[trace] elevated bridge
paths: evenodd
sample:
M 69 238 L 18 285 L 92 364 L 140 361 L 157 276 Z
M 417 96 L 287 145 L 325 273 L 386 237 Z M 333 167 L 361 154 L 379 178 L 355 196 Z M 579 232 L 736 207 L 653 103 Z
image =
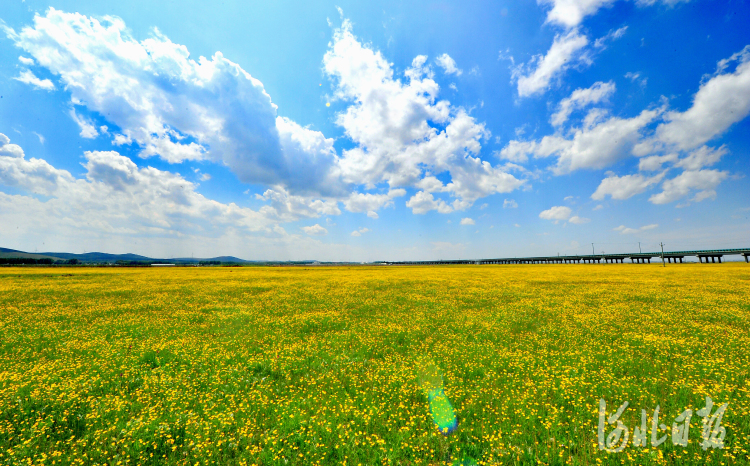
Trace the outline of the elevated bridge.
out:
M 494 264 L 576 264 L 585 263 L 589 264 L 596 263 L 625 263 L 626 258 L 632 263 L 651 263 L 652 259 L 661 260 L 662 256 L 665 262 L 674 263 L 683 263 L 684 257 L 697 257 L 700 263 L 721 263 L 724 256 L 733 255 L 744 256 L 745 262 L 750 262 L 750 248 L 744 249 L 725 249 L 663 252 L 646 252 L 619 254 L 606 254 L 524 257 L 485 259 L 463 260 L 415 261 L 380 261 L 375 263 L 390 265 L 442 265 L 475 264 L 479 265 Z

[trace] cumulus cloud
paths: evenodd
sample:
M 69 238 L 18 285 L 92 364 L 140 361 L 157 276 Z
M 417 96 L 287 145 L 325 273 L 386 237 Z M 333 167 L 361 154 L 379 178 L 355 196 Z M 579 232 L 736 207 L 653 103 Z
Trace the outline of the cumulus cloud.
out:
M 611 31 L 606 35 L 595 40 L 593 44 L 593 49 L 585 50 L 589 42 L 587 37 L 579 33 L 579 27 L 585 17 L 593 15 L 602 8 L 612 6 L 616 0 L 537 0 L 538 3 L 548 8 L 546 22 L 562 27 L 565 33 L 556 35 L 553 44 L 545 56 L 537 55 L 525 66 L 520 66 L 513 69 L 513 76 L 518 82 L 518 97 L 523 97 L 541 93 L 548 89 L 553 78 L 557 78 L 570 66 L 581 63 L 590 64 L 592 55 L 597 51 L 603 50 L 608 42 L 622 37 L 627 30 L 627 26 Z M 637 0 L 638 6 L 646 6 L 661 0 Z M 663 0 L 663 3 L 672 5 L 683 0 Z M 532 73 L 528 71 L 536 66 Z
M 377 219 L 379 218 L 379 214 L 378 216 L 377 212 L 371 210 L 367 212 L 367 216 L 370 218 Z
M 471 218 L 462 218 L 462 220 L 460 222 L 461 225 L 475 225 L 475 221 Z
M 322 236 L 327 235 L 328 231 L 323 227 L 318 224 L 314 224 L 316 225 L 302 227 L 302 230 L 307 234 L 313 236 Z
M 514 200 L 505 199 L 503 203 L 503 208 L 517 208 L 518 206 L 517 202 Z
M 572 137 L 567 138 L 559 135 L 544 136 L 540 141 L 511 141 L 500 152 L 500 157 L 515 162 L 524 163 L 530 154 L 536 158 L 557 156 L 557 164 L 552 170 L 557 174 L 565 174 L 580 169 L 601 169 L 632 155 L 635 147 L 642 138 L 641 132 L 663 111 L 659 109 L 641 111 L 640 115 L 630 118 L 611 117 L 598 121 L 585 121 L 583 126 L 570 131 Z
M 656 171 L 661 169 L 663 164 L 668 163 L 674 162 L 678 160 L 678 153 L 672 153 L 662 156 L 656 155 L 644 157 L 639 160 L 639 171 Z
M 15 144 L 11 144 L 9 139 L 5 134 L 0 133 L 0 157 L 11 158 L 23 158 L 25 154 L 22 148 Z
M 559 34 L 555 36 L 553 43 L 545 56 L 537 55 L 532 58 L 529 63 L 513 68 L 513 76 L 517 81 L 517 89 L 519 97 L 526 97 L 542 93 L 548 89 L 552 80 L 558 77 L 567 69 L 575 64 L 585 60 L 585 55 L 581 53 L 589 42 L 588 38 L 576 30 L 572 30 L 565 34 Z
M 570 217 L 572 212 L 570 208 L 565 206 L 555 206 L 551 208 L 543 211 L 539 214 L 539 218 L 549 220 L 553 220 L 556 222 L 562 220 L 566 220 Z
M 444 70 L 445 74 L 454 74 L 460 76 L 463 71 L 457 67 L 456 63 L 446 52 L 436 58 L 436 63 Z
M 406 202 L 406 207 L 410 208 L 414 214 L 424 214 L 432 210 L 436 210 L 440 213 L 446 214 L 454 211 L 454 208 L 441 199 L 435 199 L 432 194 L 424 191 L 419 191 Z
M 277 186 L 266 190 L 262 195 L 256 194 L 256 198 L 265 201 L 269 201 L 269 205 L 263 206 L 259 211 L 281 221 L 294 221 L 303 217 L 318 217 L 324 215 L 340 215 L 341 213 L 338 204 L 335 200 L 327 200 L 317 199 L 306 196 L 292 194 L 282 186 Z
M 24 70 L 17 77 L 12 78 L 23 83 L 31 85 L 38 89 L 50 91 L 55 89 L 55 87 L 51 80 L 47 79 L 41 79 L 28 70 Z
M 678 150 L 690 150 L 700 146 L 725 132 L 735 123 L 742 120 L 750 114 L 750 44 L 742 50 L 719 62 L 716 74 L 710 79 L 702 84 L 694 96 L 692 106 L 684 112 L 675 111 L 667 112 L 664 117 L 666 121 L 657 127 L 655 139 L 670 148 Z M 731 65 L 735 66 L 734 71 L 726 72 Z
M 538 3 L 551 6 L 547 14 L 546 22 L 556 24 L 568 28 L 572 28 L 578 26 L 586 16 L 592 15 L 597 12 L 600 8 L 610 6 L 617 0 L 538 0 Z
M 351 212 L 361 212 L 376 211 L 382 208 L 388 207 L 393 205 L 393 198 L 405 196 L 407 191 L 403 189 L 391 189 L 385 194 L 360 193 L 358 192 L 352 193 L 343 203 L 346 209 Z
M 132 38 L 121 18 L 107 16 L 100 19 L 50 9 L 43 15 L 35 15 L 33 25 L 17 31 L 3 27 L 9 38 L 38 64 L 60 79 L 76 109 L 86 107 L 87 117 L 77 110 L 72 113 L 86 138 L 108 133 L 92 123 L 100 117 L 120 129 L 110 135 L 115 146 L 133 144 L 141 157 L 157 156 L 171 163 L 205 159 L 228 166 L 242 182 L 260 184 L 293 195 L 343 201 L 348 210 L 376 211 L 378 206 L 359 207 L 356 188 L 381 189 L 384 183 L 394 192 L 405 187 L 418 187 L 436 174 L 449 182 L 429 188 L 450 194 L 455 208 L 465 209 L 479 198 L 500 192 L 511 192 L 525 182 L 479 158 L 483 140 L 489 138 L 489 131 L 464 109 L 437 98 L 439 89 L 424 55 L 417 56 L 400 80 L 382 54 L 363 44 L 352 34 L 348 19 L 337 31 L 323 60 L 324 72 L 335 81 L 334 100 L 345 102 L 346 108 L 336 115 L 336 122 L 355 146 L 337 155 L 332 139 L 280 115 L 260 81 L 218 52 L 209 58 L 192 59 L 186 47 L 172 42 L 156 29 L 145 41 Z M 445 54 L 437 59 L 449 73 L 461 72 Z M 382 207 L 391 199 L 377 199 Z
M 555 24 L 567 28 L 572 28 L 577 26 L 582 22 L 585 17 L 594 15 L 599 9 L 611 7 L 617 0 L 537 0 L 539 4 L 551 7 L 547 14 L 546 22 Z M 638 6 L 649 6 L 659 3 L 663 3 L 669 6 L 673 6 L 678 3 L 690 1 L 691 0 L 635 0 Z
M 692 151 L 685 157 L 676 161 L 674 165 L 685 169 L 686 170 L 699 170 L 704 167 L 716 164 L 722 157 L 728 153 L 727 147 L 723 145 L 718 148 L 713 148 L 706 146 L 702 146 L 697 149 Z
M 582 109 L 591 104 L 596 104 L 609 99 L 615 93 L 615 86 L 614 82 L 610 81 L 606 83 L 600 81 L 585 89 L 580 88 L 575 90 L 570 96 L 559 102 L 557 112 L 553 114 L 550 121 L 553 126 L 560 127 L 566 122 L 573 111 Z
M 727 171 L 711 170 L 686 170 L 676 177 L 665 181 L 662 185 L 663 191 L 650 197 L 649 201 L 655 204 L 664 204 L 672 202 L 688 195 L 694 191 L 698 191 L 692 200 L 698 202 L 707 199 L 711 199 L 715 198 L 716 194 L 715 188 L 729 175 Z
M 649 224 L 651 225 L 646 225 L 639 228 L 629 228 L 622 225 L 613 229 L 613 231 L 619 231 L 623 234 L 632 234 L 649 230 L 657 228 L 659 224 Z
M 357 146 L 343 152 L 339 165 L 343 179 L 347 182 L 372 188 L 381 183 L 386 183 L 392 188 L 410 186 L 422 189 L 424 193 L 443 191 L 456 198 L 453 203 L 460 208 L 468 207 L 478 198 L 501 192 L 509 192 L 523 185 L 522 181 L 479 158 L 481 141 L 490 136 L 484 125 L 475 121 L 464 109 L 452 107 L 447 101 L 437 99 L 439 87 L 433 79 L 424 55 L 417 56 L 404 73 L 405 81 L 395 78 L 392 66 L 381 53 L 360 43 L 351 30 L 351 22 L 344 20 L 342 27 L 335 31 L 333 41 L 323 60 L 325 73 L 333 79 L 335 87 L 334 97 L 349 105 L 337 115 L 336 122 Z M 429 173 L 450 175 L 450 182 L 444 185 Z M 418 198 L 424 201 L 427 197 L 419 193 Z
M 361 228 L 358 230 L 356 230 L 351 233 L 351 236 L 355 237 L 359 237 L 363 234 L 370 231 L 368 228 Z
M 17 32 L 5 27 L 6 34 L 41 66 L 57 76 L 71 95 L 71 101 L 103 116 L 120 128 L 122 133 L 114 136 L 118 144 L 138 143 L 141 157 L 158 156 L 174 164 L 187 160 L 209 159 L 227 165 L 242 181 L 270 185 L 280 184 L 293 191 L 313 191 L 326 194 L 343 191 L 342 183 L 334 183 L 335 159 L 331 142 L 319 133 L 303 128 L 284 118 L 277 118 L 275 106 L 259 81 L 218 52 L 210 58 L 191 59 L 186 47 L 172 42 L 156 29 L 148 39 L 137 41 L 129 35 L 124 22 L 119 18 L 107 16 L 99 20 L 75 13 L 66 13 L 50 8 L 44 16 L 35 15 L 33 27 L 26 27 Z
M 35 64 L 34 60 L 30 58 L 22 56 L 19 56 L 18 59 L 21 63 L 27 66 L 31 66 Z
M 595 200 L 603 200 L 608 194 L 612 199 L 624 200 L 643 192 L 652 186 L 659 183 L 664 177 L 667 172 L 663 172 L 653 177 L 645 177 L 639 174 L 633 175 L 627 175 L 619 177 L 613 174 L 602 180 L 596 191 L 590 197 Z
M 558 175 L 581 169 L 602 169 L 631 156 L 639 157 L 638 170 L 644 172 L 662 171 L 665 166 L 684 169 L 682 173 L 672 179 L 665 180 L 665 172 L 649 177 L 638 174 L 619 177 L 612 175 L 603 180 L 591 198 L 599 200 L 608 195 L 615 199 L 627 199 L 663 181 L 662 192 L 649 197 L 650 202 L 657 204 L 669 203 L 697 191 L 693 200 L 697 202 L 715 197 L 715 187 L 728 177 L 728 172 L 703 169 L 718 163 L 728 152 L 727 146 L 711 147 L 704 144 L 721 135 L 735 123 L 747 117 L 750 112 L 750 45 L 718 63 L 716 73 L 706 79 L 694 96 L 692 106 L 684 112 L 668 111 L 665 104 L 658 108 L 648 109 L 633 118 L 610 117 L 603 110 L 595 108 L 590 111 L 578 128 L 571 129 L 566 136 L 557 133 L 532 141 L 511 140 L 498 154 L 500 158 L 515 163 L 524 163 L 530 158 L 557 157 L 557 163 L 551 170 Z M 567 120 L 571 110 L 578 102 L 601 101 L 609 94 L 608 86 L 600 85 L 582 91 L 577 89 L 569 98 L 562 101 L 552 119 L 553 124 L 560 125 Z M 660 122 L 650 134 L 648 128 L 655 122 Z M 591 97 L 594 88 L 598 89 L 595 97 Z
M 210 236 L 220 235 L 227 228 L 247 232 L 274 232 L 279 219 L 272 211 L 260 212 L 230 204 L 224 204 L 208 199 L 196 192 L 196 186 L 179 175 L 149 167 L 139 168 L 130 159 L 112 151 L 84 152 L 86 175 L 78 180 L 65 170 L 57 169 L 45 161 L 36 158 L 26 159 L 20 147 L 10 144 L 7 136 L 0 135 L 0 184 L 14 187 L 27 192 L 40 194 L 50 199 L 42 201 L 32 197 L 20 195 L 0 195 L 0 209 L 9 216 L 24 216 L 27 220 L 43 225 L 63 225 L 72 228 L 85 222 L 89 231 L 117 235 L 159 235 L 174 236 L 180 231 L 190 231 Z

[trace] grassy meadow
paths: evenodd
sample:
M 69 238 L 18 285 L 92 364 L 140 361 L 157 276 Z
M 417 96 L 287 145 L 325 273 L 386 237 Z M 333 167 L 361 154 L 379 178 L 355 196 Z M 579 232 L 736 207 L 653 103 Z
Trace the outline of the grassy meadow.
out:
M 0 268 L 0 464 L 91 465 L 116 464 L 243 465 L 411 465 L 490 464 L 596 465 L 621 464 L 717 465 L 750 464 L 750 266 L 743 263 L 720 264 L 636 265 L 539 265 L 415 267 L 177 268 Z M 459 424 L 447 437 L 435 427 L 418 375 L 431 363 L 438 368 Z M 629 445 L 621 452 L 600 451 L 597 442 L 599 399 L 607 401 L 607 417 L 626 401 L 630 403 L 620 418 L 629 429 Z M 708 395 L 718 405 L 729 403 L 720 425 L 726 429 L 723 449 L 702 449 L 700 409 Z M 649 422 L 657 404 L 668 440 L 656 447 L 633 447 L 633 430 L 646 409 Z M 687 447 L 672 444 L 672 420 L 686 409 L 693 409 Z

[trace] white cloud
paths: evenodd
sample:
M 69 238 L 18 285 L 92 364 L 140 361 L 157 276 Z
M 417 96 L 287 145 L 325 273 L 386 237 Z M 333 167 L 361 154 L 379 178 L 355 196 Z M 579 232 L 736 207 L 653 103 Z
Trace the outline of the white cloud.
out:
M 656 130 L 656 139 L 667 146 L 679 150 L 689 150 L 700 146 L 723 133 L 735 123 L 744 119 L 750 112 L 750 44 L 741 51 L 734 54 L 729 58 L 719 61 L 717 68 L 717 74 L 701 85 L 694 97 L 692 106 L 684 112 L 673 111 L 665 113 L 666 122 L 659 125 Z M 733 72 L 725 72 L 728 67 L 733 64 L 737 65 Z
M 547 210 L 542 211 L 539 215 L 539 218 L 549 220 L 553 220 L 556 222 L 562 220 L 566 220 L 570 217 L 572 212 L 570 208 L 565 206 L 555 206 Z
M 36 76 L 29 70 L 24 70 L 17 77 L 12 78 L 23 83 L 31 85 L 38 89 L 41 89 L 49 91 L 56 89 L 54 85 L 51 80 L 47 79 L 41 79 Z
M 388 207 L 393 205 L 393 198 L 400 197 L 406 195 L 406 191 L 403 189 L 391 189 L 387 194 L 353 193 L 346 199 L 343 202 L 346 209 L 351 212 L 361 212 L 376 211 L 382 208 Z
M 263 206 L 259 211 L 281 221 L 294 221 L 303 217 L 318 217 L 324 215 L 340 215 L 341 212 L 335 200 L 328 200 L 316 199 L 308 196 L 294 195 L 290 193 L 282 186 L 276 186 L 267 190 L 261 195 L 256 194 L 256 198 L 262 200 L 269 201 L 270 205 Z
M 462 218 L 462 219 L 460 222 L 461 225 L 475 225 L 475 221 L 473 219 L 469 218 Z
M 351 236 L 355 237 L 359 237 L 363 234 L 370 231 L 368 228 L 361 228 L 358 230 L 356 230 L 351 233 Z
M 23 149 L 19 146 L 15 144 L 10 144 L 10 139 L 4 134 L 0 133 L 0 157 L 11 158 L 24 158 L 24 153 Z
M 595 211 L 603 209 L 605 207 L 601 204 L 599 204 L 596 206 L 591 210 Z
M 302 227 L 302 230 L 307 234 L 313 236 L 322 236 L 327 235 L 328 232 L 327 229 L 319 225 L 320 224 L 314 224 L 316 225 Z
M 639 6 L 651 6 L 659 2 L 663 3 L 669 7 L 672 7 L 679 3 L 686 3 L 691 0 L 636 0 L 636 4 Z
M 638 72 L 628 72 L 623 76 L 627 79 L 629 79 L 634 82 L 640 78 L 640 73 Z
M 21 63 L 27 66 L 31 66 L 35 64 L 34 60 L 30 58 L 22 56 L 19 56 L 18 59 Z
M 97 137 L 99 133 L 96 127 L 90 119 L 80 115 L 76 112 L 74 108 L 70 108 L 69 114 L 78 125 L 80 129 L 80 136 L 87 139 L 92 139 Z
M 627 30 L 628 26 L 624 26 L 616 30 L 611 30 L 604 36 L 599 38 L 594 41 L 594 47 L 600 49 L 604 49 L 608 42 L 621 38 Z
M 546 55 L 536 55 L 525 65 L 521 65 L 513 69 L 513 76 L 517 81 L 517 88 L 519 97 L 526 97 L 545 92 L 550 86 L 550 82 L 561 74 L 572 65 L 585 60 L 585 55 L 581 54 L 582 49 L 588 44 L 588 38 L 576 30 L 572 30 L 565 34 L 556 35 L 552 45 Z
M 572 28 L 578 26 L 586 16 L 592 15 L 597 12 L 600 8 L 611 6 L 616 0 L 536 0 L 541 4 L 550 5 L 553 7 L 548 11 L 546 22 L 558 24 L 567 28 Z
M 571 223 L 576 224 L 582 224 L 589 223 L 590 219 L 577 216 L 574 216 L 569 219 L 570 224 Z
M 611 7 L 617 0 L 536 0 L 540 4 L 552 6 L 547 14 L 546 22 L 556 24 L 568 28 L 572 28 L 577 26 L 582 22 L 585 17 L 594 15 L 599 9 Z M 635 0 L 637 5 L 641 7 L 646 6 L 650 6 L 660 2 L 665 4 L 671 7 L 678 3 L 691 1 L 689 0 Z
M 454 74 L 460 76 L 463 71 L 457 67 L 455 62 L 446 52 L 436 58 L 436 61 L 439 66 L 444 69 L 445 74 Z
M 716 170 L 686 170 L 676 177 L 665 181 L 662 185 L 663 191 L 650 197 L 649 201 L 655 204 L 664 204 L 672 202 L 686 196 L 692 191 L 697 190 L 698 192 L 692 200 L 696 202 L 715 197 L 716 195 L 715 189 L 722 181 L 728 177 L 728 172 Z
M 122 135 L 114 135 L 117 143 L 137 142 L 142 157 L 158 156 L 174 164 L 187 160 L 209 159 L 226 165 L 243 181 L 271 185 L 281 184 L 294 192 L 341 194 L 344 188 L 334 173 L 336 160 L 331 140 L 327 140 L 318 132 L 305 129 L 284 118 L 277 118 L 275 106 L 259 81 L 218 52 L 210 58 L 191 59 L 186 47 L 172 42 L 156 29 L 148 39 L 139 42 L 130 36 L 124 23 L 120 18 L 106 16 L 99 20 L 74 13 L 69 14 L 50 8 L 44 16 L 35 15 L 33 25 L 18 32 L 4 27 L 7 35 L 40 65 L 59 77 L 74 103 L 84 105 L 91 111 L 104 116 L 121 129 Z
M 34 131 L 32 133 L 38 137 L 40 143 L 43 144 L 45 143 L 45 137 L 41 134 Z
M 639 160 L 639 171 L 656 171 L 661 169 L 663 164 L 678 161 L 678 154 L 673 153 L 662 156 L 657 155 L 644 157 Z
M 623 234 L 632 234 L 657 228 L 659 224 L 649 224 L 651 225 L 646 225 L 636 229 L 626 227 L 622 225 L 613 229 L 613 231 L 619 231 Z
M 490 136 L 484 125 L 476 122 L 464 109 L 451 107 L 448 102 L 437 98 L 439 87 L 432 77 L 432 72 L 426 65 L 426 56 L 418 55 L 404 73 L 405 81 L 397 79 L 391 66 L 381 53 L 361 44 L 351 32 L 351 23 L 345 19 L 341 28 L 335 31 L 333 41 L 323 60 L 325 73 L 333 79 L 335 84 L 335 98 L 349 104 L 346 110 L 337 115 L 336 122 L 356 145 L 353 149 L 345 150 L 339 164 L 344 180 L 354 184 L 363 184 L 370 189 L 385 181 L 392 188 L 410 186 L 421 189 L 427 193 L 438 190 L 450 193 L 459 202 L 458 206 L 471 205 L 476 199 L 498 192 L 509 192 L 521 186 L 524 182 L 476 157 L 481 149 L 481 141 Z M 449 174 L 451 182 L 445 185 L 428 173 Z
M 646 78 L 645 77 L 641 79 L 641 74 L 638 72 L 629 72 L 624 75 L 625 78 L 630 80 L 635 83 L 636 82 L 642 86 L 644 88 L 647 84 L 648 79 Z
M 539 141 L 511 141 L 500 152 L 500 157 L 516 162 L 524 162 L 530 154 L 537 158 L 556 155 L 558 157 L 557 166 L 552 169 L 557 174 L 565 174 L 580 169 L 602 169 L 633 154 L 634 149 L 641 137 L 641 131 L 661 113 L 661 109 L 642 111 L 639 115 L 632 118 L 611 117 L 600 122 L 571 130 L 572 138 L 568 139 L 558 135 L 545 136 Z
M 602 200 L 608 195 L 615 199 L 624 200 L 643 192 L 651 186 L 659 183 L 664 177 L 667 172 L 663 172 L 653 177 L 645 177 L 639 174 L 631 175 L 627 175 L 620 177 L 613 175 L 609 176 L 602 181 L 596 190 L 590 197 L 595 200 Z
M 432 210 L 436 210 L 440 213 L 445 214 L 453 212 L 454 208 L 441 199 L 435 199 L 432 194 L 424 191 L 419 191 L 406 202 L 406 207 L 412 209 L 413 214 L 424 214 Z
M 503 203 L 503 208 L 517 208 L 518 206 L 517 202 L 514 200 L 510 199 L 505 199 Z
M 76 179 L 69 172 L 55 168 L 43 160 L 32 158 L 27 160 L 19 147 L 9 143 L 7 136 L 0 136 L 0 184 L 15 187 L 23 191 L 40 194 L 50 199 L 43 201 L 24 195 L 0 195 L 0 209 L 3 213 L 31 224 L 81 229 L 81 225 L 86 225 L 87 232 L 117 236 L 176 236 L 181 232 L 192 232 L 210 236 L 220 235 L 228 228 L 236 231 L 273 233 L 279 218 L 271 212 L 258 212 L 233 204 L 223 204 L 206 198 L 195 191 L 196 186 L 179 175 L 149 167 L 139 168 L 129 159 L 115 152 L 85 152 L 85 178 Z
M 679 160 L 675 163 L 675 166 L 683 168 L 686 170 L 699 170 L 704 167 L 713 165 L 719 161 L 728 151 L 723 144 L 720 148 L 713 148 L 706 146 L 702 146 L 695 150 L 689 153 L 686 157 Z
M 377 219 L 379 218 L 379 214 L 378 216 L 377 212 L 371 210 L 367 212 L 367 216 L 370 218 Z
M 281 188 L 292 195 L 342 201 L 356 211 L 358 201 L 349 197 L 357 185 L 372 190 L 387 184 L 391 191 L 410 186 L 419 189 L 429 170 L 451 181 L 436 187 L 450 195 L 456 208 L 466 208 L 479 198 L 500 192 L 511 192 L 525 182 L 480 159 L 481 143 L 491 134 L 464 109 L 437 99 L 439 88 L 423 55 L 416 57 L 404 74 L 405 80 L 398 79 L 382 54 L 358 42 L 347 19 L 337 31 L 323 60 L 324 72 L 335 81 L 333 100 L 346 102 L 345 110 L 337 114 L 336 122 L 355 145 L 338 156 L 331 138 L 279 115 L 262 83 L 218 52 L 209 58 L 192 59 L 186 47 L 172 42 L 157 30 L 141 42 L 131 37 L 122 19 L 107 16 L 97 20 L 80 14 L 69 14 L 51 8 L 42 16 L 35 16 L 33 26 L 18 31 L 2 28 L 15 44 L 58 78 L 70 94 L 72 105 L 85 106 L 93 118 L 96 113 L 121 129 L 111 135 L 114 145 L 135 144 L 140 157 L 157 156 L 173 164 L 191 160 L 208 160 L 228 166 L 242 182 Z M 84 135 L 93 138 L 98 131 L 89 121 L 78 118 Z M 378 210 L 370 205 L 362 211 Z
M 615 93 L 615 85 L 613 81 L 606 82 L 595 82 L 591 87 L 584 89 L 578 88 L 568 97 L 559 102 L 557 112 L 553 114 L 550 121 L 553 126 L 558 127 L 562 126 L 567 120 L 573 111 L 584 108 L 589 105 L 606 101 Z
M 520 225 L 516 223 L 516 224 L 513 225 L 518 228 L 520 227 Z

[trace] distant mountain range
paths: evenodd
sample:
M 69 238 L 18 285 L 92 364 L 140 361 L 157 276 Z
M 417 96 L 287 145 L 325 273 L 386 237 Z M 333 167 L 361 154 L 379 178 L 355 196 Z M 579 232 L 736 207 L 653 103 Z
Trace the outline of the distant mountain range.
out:
M 135 254 L 113 254 L 94 252 L 81 254 L 54 252 L 38 252 L 32 253 L 5 248 L 0 248 L 0 258 L 17 258 L 40 259 L 66 260 L 75 259 L 82 263 L 115 263 L 118 261 L 128 261 L 170 263 L 197 263 L 203 261 L 217 261 L 223 263 L 249 263 L 257 261 L 248 261 L 231 256 L 222 256 L 210 258 L 182 258 L 162 259 L 152 258 Z

